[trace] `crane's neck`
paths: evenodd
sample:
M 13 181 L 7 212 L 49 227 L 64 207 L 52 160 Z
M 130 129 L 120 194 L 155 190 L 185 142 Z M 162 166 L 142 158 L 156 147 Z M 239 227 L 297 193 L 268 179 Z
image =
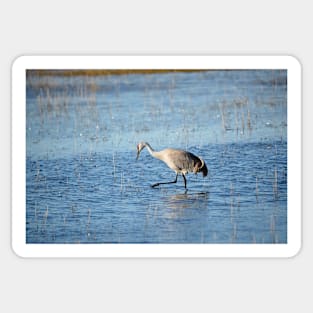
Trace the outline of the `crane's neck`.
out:
M 155 152 L 153 148 L 151 147 L 149 143 L 146 142 L 144 143 L 146 148 L 147 148 L 149 152 L 153 157 L 153 155 Z
M 160 157 L 159 152 L 155 151 L 154 150 L 150 145 L 149 143 L 145 142 L 145 145 L 147 149 L 151 156 L 155 157 L 156 158 L 160 159 Z

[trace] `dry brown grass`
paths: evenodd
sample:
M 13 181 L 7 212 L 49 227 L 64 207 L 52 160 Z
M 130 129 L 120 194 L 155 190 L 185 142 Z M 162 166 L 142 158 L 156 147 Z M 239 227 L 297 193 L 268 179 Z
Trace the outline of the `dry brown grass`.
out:
M 31 69 L 27 71 L 27 76 L 33 75 L 46 76 L 97 76 L 114 75 L 137 74 L 154 74 L 174 72 L 192 72 L 207 71 L 203 69 L 65 69 L 59 70 L 49 69 L 41 70 Z

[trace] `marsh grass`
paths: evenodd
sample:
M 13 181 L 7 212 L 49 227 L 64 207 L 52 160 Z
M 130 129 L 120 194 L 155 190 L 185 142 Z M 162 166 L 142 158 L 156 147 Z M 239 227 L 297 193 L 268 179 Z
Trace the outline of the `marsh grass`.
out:
M 234 242 L 232 243 L 236 242 L 237 238 L 237 224 L 235 223 L 232 224 L 233 226 L 231 238 L 231 242 Z
M 259 200 L 259 190 L 258 177 L 256 177 L 255 187 L 255 191 L 256 201 L 258 204 Z
M 248 97 L 240 97 L 230 101 L 224 100 L 219 102 L 218 106 L 221 119 L 221 127 L 224 133 L 227 132 L 234 132 L 238 138 L 238 135 L 244 136 L 247 129 L 250 136 L 253 128 L 252 121 L 250 103 Z
M 221 117 L 222 128 L 225 132 L 227 130 L 226 123 L 225 105 L 225 102 L 223 102 L 219 104 Z
M 124 176 L 124 172 L 121 172 L 120 177 L 120 193 L 124 194 L 123 193 L 125 190 Z
M 116 181 L 116 163 L 115 156 L 115 152 L 113 152 L 112 155 L 113 171 L 113 179 L 115 183 Z
M 278 235 L 276 233 L 276 219 L 275 215 L 271 215 L 270 220 L 270 231 L 272 243 L 277 243 L 279 242 L 278 238 Z
M 274 170 L 273 185 L 273 195 L 275 200 L 277 200 L 279 198 L 278 189 L 278 176 L 277 169 L 275 166 Z
M 230 215 L 231 223 L 233 223 L 234 213 L 234 201 L 235 203 L 234 196 L 234 189 L 233 184 L 231 181 L 230 188 L 230 197 L 229 195 L 230 203 Z

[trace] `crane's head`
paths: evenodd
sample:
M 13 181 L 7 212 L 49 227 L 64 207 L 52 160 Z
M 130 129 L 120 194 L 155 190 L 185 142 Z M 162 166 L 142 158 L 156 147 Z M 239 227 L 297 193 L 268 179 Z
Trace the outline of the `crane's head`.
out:
M 139 156 L 141 151 L 145 148 L 146 144 L 145 142 L 141 142 L 137 144 L 137 155 L 136 160 L 138 160 Z

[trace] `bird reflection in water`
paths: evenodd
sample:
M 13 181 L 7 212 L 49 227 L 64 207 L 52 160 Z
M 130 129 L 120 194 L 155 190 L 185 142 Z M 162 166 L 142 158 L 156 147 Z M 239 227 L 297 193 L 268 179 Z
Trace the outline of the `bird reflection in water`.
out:
M 172 217 L 183 216 L 190 213 L 190 209 L 192 211 L 196 210 L 199 211 L 206 211 L 208 207 L 209 192 L 198 192 L 188 193 L 186 192 L 178 194 L 167 195 L 167 196 L 163 198 L 164 204 L 167 208 L 171 209 L 171 213 Z

